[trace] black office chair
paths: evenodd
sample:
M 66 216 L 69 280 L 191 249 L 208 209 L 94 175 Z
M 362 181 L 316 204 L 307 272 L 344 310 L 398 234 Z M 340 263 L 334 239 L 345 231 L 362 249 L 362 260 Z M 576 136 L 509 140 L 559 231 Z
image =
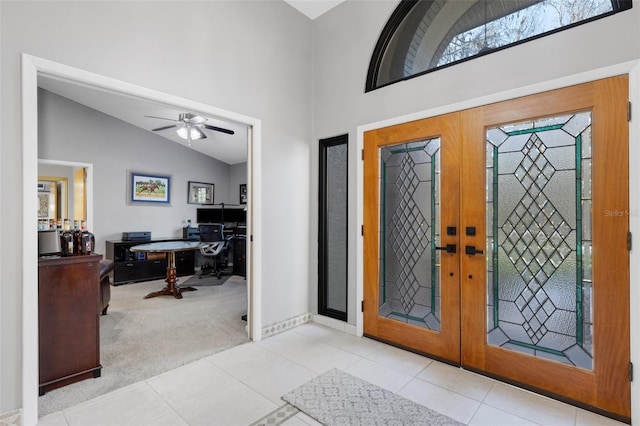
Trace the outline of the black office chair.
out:
M 206 257 L 212 258 L 213 262 L 213 266 L 207 264 L 202 267 L 199 276 L 200 279 L 205 275 L 216 275 L 219 279 L 223 275 L 230 275 L 230 272 L 224 270 L 228 265 L 228 255 L 230 244 L 230 239 L 225 238 L 224 233 L 224 224 L 218 223 L 213 223 L 209 224 L 198 224 L 199 232 L 200 242 L 204 243 L 200 248 L 201 254 Z

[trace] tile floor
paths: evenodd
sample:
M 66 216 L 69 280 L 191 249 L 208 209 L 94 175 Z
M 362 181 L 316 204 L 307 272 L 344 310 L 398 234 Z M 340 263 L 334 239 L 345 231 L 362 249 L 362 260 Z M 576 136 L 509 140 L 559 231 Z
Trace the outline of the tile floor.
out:
M 38 426 L 143 425 L 171 426 L 188 425 L 248 425 L 262 418 L 284 404 L 280 396 L 329 369 L 337 368 L 401 395 L 469 425 L 538 425 L 611 426 L 623 424 L 547 398 L 365 338 L 359 338 L 313 323 L 306 324 L 256 343 L 247 343 L 39 419 Z M 285 422 L 287 426 L 319 425 L 312 418 L 300 413 Z

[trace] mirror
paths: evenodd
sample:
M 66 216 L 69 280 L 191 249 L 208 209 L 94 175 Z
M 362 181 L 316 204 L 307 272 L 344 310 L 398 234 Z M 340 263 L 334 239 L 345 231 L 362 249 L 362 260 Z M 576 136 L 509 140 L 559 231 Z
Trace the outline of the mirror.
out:
M 38 164 L 38 225 L 45 226 L 44 220 L 49 220 L 48 226 L 52 218 L 57 221 L 56 225 L 65 226 L 65 220 L 72 228 L 75 222 L 88 221 L 87 198 L 87 175 L 90 165 L 83 163 L 76 163 L 51 160 L 39 159 Z
M 56 176 L 38 176 L 38 219 L 55 219 L 55 220 L 68 218 L 68 178 Z

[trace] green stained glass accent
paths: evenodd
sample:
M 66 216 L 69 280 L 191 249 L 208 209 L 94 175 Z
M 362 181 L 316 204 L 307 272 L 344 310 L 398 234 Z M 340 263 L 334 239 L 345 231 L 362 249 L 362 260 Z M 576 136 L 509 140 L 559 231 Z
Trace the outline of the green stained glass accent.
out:
M 581 345 L 583 344 L 583 337 L 582 318 L 583 320 L 582 285 L 583 276 L 582 267 L 582 199 L 582 164 L 581 160 L 582 146 L 582 139 L 580 134 L 576 138 L 575 153 L 576 173 L 575 188 L 576 194 L 575 198 L 576 206 L 576 263 L 578 266 L 576 269 L 576 301 L 579 303 L 576 303 L 576 342 Z
M 528 129 L 517 130 L 513 131 L 505 131 L 506 134 L 510 136 L 514 136 L 524 134 L 538 133 L 546 131 L 553 130 L 561 129 L 563 125 L 561 124 L 557 124 L 559 125 L 553 125 Z
M 440 299 L 439 288 L 440 278 L 439 253 L 434 249 L 439 235 L 439 216 L 440 138 L 436 138 L 416 142 L 388 146 L 380 149 L 380 252 L 379 315 L 391 319 L 438 331 L 440 330 Z
M 492 168 L 493 174 L 492 186 L 493 210 L 493 231 L 491 244 L 492 248 L 492 252 L 493 274 L 491 275 L 493 282 L 493 293 L 494 301 L 499 301 L 498 282 L 499 277 L 498 272 L 498 216 L 498 184 L 499 180 L 497 163 L 498 155 L 499 155 L 497 146 L 491 146 L 493 152 L 493 156 L 496 160 Z M 493 313 L 494 319 L 493 324 L 498 324 L 499 320 L 499 304 L 495 303 L 493 305 Z
M 591 213 L 583 193 L 590 197 L 590 191 L 583 191 L 583 186 L 590 188 L 590 170 L 583 170 L 584 165 L 590 166 L 590 161 L 584 162 L 583 137 L 590 138 L 591 113 L 587 111 L 569 115 L 549 117 L 534 121 L 505 125 L 487 129 L 487 179 L 492 180 L 487 184 L 488 220 L 492 221 L 487 246 L 489 251 L 488 298 L 488 340 L 490 344 L 547 358 L 588 369 L 593 367 L 591 320 L 584 312 L 590 312 L 590 282 L 584 279 L 584 269 L 591 266 L 590 254 L 583 253 L 583 244 L 590 244 L 590 217 L 585 220 L 584 215 Z

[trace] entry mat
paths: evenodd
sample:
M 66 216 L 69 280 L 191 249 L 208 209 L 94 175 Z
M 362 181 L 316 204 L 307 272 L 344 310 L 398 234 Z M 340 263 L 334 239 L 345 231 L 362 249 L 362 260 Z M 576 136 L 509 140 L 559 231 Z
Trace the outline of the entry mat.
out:
M 460 426 L 464 424 L 400 396 L 392 392 L 336 369 L 333 369 L 313 379 L 294 390 L 284 395 L 282 399 L 317 421 L 327 426 L 358 425 L 389 425 Z

